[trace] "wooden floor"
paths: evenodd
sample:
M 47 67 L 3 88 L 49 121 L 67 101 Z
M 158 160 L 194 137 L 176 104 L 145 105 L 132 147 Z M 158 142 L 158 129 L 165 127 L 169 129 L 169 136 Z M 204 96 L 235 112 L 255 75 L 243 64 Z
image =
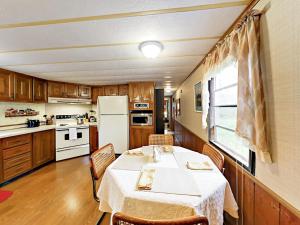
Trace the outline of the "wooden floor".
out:
M 98 209 L 98 203 L 93 199 L 88 156 L 72 159 L 50 164 L 1 188 L 1 189 L 14 191 L 14 194 L 7 200 L 0 204 L 0 224 L 3 225 L 89 225 L 96 225 L 102 214 Z M 109 224 L 110 215 L 107 215 L 101 225 Z

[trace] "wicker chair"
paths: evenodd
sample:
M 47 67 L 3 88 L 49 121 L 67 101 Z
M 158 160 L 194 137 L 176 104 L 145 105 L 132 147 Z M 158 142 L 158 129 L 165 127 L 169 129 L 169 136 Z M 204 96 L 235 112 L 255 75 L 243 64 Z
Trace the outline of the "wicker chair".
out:
M 173 139 L 173 135 L 169 134 L 153 134 L 149 135 L 149 145 L 173 145 L 174 143 Z
M 103 175 L 106 169 L 115 159 L 115 155 L 114 148 L 112 144 L 108 144 L 100 148 L 91 154 L 90 159 L 90 168 L 93 185 L 93 196 L 96 201 L 99 202 L 99 199 L 96 194 L 96 181 L 100 179 Z
M 224 172 L 224 157 L 222 153 L 216 149 L 211 146 L 207 144 L 205 144 L 203 148 L 203 152 L 202 153 L 208 156 L 214 163 L 223 174 Z
M 162 220 L 146 220 L 129 216 L 121 213 L 117 213 L 113 215 L 113 225 L 209 225 L 209 223 L 206 217 L 194 216 L 184 218 L 180 219 Z

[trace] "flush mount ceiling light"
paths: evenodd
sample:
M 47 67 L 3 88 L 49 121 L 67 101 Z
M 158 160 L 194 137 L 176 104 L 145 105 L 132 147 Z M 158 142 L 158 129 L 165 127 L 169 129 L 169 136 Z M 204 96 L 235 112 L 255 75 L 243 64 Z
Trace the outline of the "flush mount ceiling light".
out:
M 152 59 L 157 57 L 163 49 L 163 45 L 160 42 L 156 41 L 144 41 L 146 42 L 142 42 L 139 46 L 140 51 L 141 51 L 146 58 L 152 58 Z

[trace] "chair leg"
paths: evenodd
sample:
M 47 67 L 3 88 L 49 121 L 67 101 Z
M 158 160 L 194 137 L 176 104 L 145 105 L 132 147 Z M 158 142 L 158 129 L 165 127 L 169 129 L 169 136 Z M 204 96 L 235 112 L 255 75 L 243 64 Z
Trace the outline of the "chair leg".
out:
M 98 199 L 97 195 L 96 191 L 97 193 L 96 188 L 96 182 L 93 175 L 93 171 L 91 167 L 90 170 L 92 179 L 93 187 L 93 196 L 95 200 L 95 201 L 100 202 L 99 197 Z
M 103 212 L 103 213 L 100 218 L 98 222 L 97 221 L 97 225 L 101 225 L 102 222 L 105 217 L 106 213 L 107 212 Z

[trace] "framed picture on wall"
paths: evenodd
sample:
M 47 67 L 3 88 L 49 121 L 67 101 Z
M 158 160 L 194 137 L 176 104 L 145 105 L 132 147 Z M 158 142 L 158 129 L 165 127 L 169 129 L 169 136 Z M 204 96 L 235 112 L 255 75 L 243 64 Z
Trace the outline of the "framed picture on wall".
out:
M 176 117 L 180 116 L 181 113 L 180 106 L 181 108 L 180 103 L 180 98 L 178 99 L 176 99 Z
M 199 82 L 194 85 L 194 91 L 195 111 L 197 112 L 202 112 L 202 84 L 203 83 Z

